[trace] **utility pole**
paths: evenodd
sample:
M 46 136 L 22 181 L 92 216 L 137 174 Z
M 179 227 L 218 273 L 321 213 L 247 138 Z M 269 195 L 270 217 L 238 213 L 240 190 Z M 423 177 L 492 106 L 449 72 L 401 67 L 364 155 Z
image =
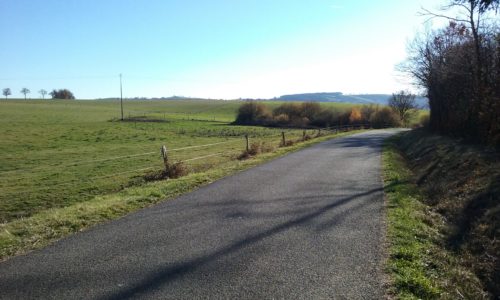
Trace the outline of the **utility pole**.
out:
M 120 98 L 121 114 L 121 121 L 125 120 L 124 119 L 123 114 L 123 105 L 122 88 L 122 74 L 120 73 Z

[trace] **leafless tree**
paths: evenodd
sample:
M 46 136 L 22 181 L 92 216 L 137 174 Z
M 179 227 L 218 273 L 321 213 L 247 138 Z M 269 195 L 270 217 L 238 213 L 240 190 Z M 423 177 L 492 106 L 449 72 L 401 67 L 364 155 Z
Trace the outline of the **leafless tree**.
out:
M 27 88 L 22 88 L 20 92 L 23 94 L 24 94 L 25 99 L 26 101 L 27 94 L 31 93 L 29 92 L 31 91 Z
M 11 89 L 9 88 L 4 88 L 3 90 L 3 94 L 6 98 L 7 99 L 9 95 L 13 94 L 11 93 Z
M 497 22 L 488 20 L 487 15 L 491 13 L 493 8 L 498 7 L 499 0 L 490 1 L 482 0 L 453 0 L 442 9 L 458 8 L 458 17 L 448 17 L 446 10 L 439 13 L 432 12 L 424 9 L 421 14 L 430 18 L 444 18 L 449 20 L 449 25 L 443 28 L 425 33 L 417 37 L 409 48 L 409 58 L 402 66 L 402 70 L 408 72 L 415 80 L 418 85 L 424 89 L 429 100 L 430 112 L 430 129 L 441 133 L 467 137 L 477 141 L 494 144 L 500 144 L 500 31 Z
M 391 108 L 399 117 L 401 122 L 407 127 L 411 119 L 417 111 L 418 107 L 416 101 L 416 95 L 415 95 L 408 91 L 400 91 L 400 92 L 393 94 L 388 103 Z
M 43 100 L 45 96 L 45 95 L 49 94 L 48 93 L 46 90 L 42 89 L 40 90 L 39 91 L 39 92 L 42 97 Z

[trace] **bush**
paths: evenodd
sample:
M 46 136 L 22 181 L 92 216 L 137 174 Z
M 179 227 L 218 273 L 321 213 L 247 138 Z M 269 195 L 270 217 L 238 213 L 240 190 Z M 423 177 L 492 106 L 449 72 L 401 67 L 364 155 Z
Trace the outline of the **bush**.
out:
M 67 89 L 63 89 L 55 90 L 55 89 L 49 94 L 51 95 L 53 99 L 68 99 L 70 100 L 75 99 L 75 98 L 72 92 Z
M 268 108 L 264 104 L 251 101 L 247 101 L 239 107 L 237 117 L 234 124 L 247 125 L 267 125 L 272 118 Z
M 302 117 L 302 108 L 300 104 L 294 103 L 285 103 L 273 109 L 273 116 L 284 115 L 286 115 L 289 121 L 293 123 L 296 119 L 301 119 Z
M 369 104 L 371 105 L 364 105 L 361 107 L 362 119 L 363 123 L 367 123 L 370 122 L 371 116 L 379 110 L 379 106 L 377 105 Z
M 395 114 L 394 111 L 387 107 L 385 107 L 381 109 L 372 114 L 371 119 L 370 117 L 370 122 L 373 128 L 395 127 L 397 127 L 401 126 L 401 122 L 400 121 L 398 115 Z
M 357 107 L 353 107 L 350 114 L 349 118 L 349 122 L 350 124 L 354 124 L 361 123 L 362 119 L 362 115 L 361 110 Z
M 321 107 L 319 103 L 315 102 L 306 102 L 301 104 L 301 116 L 311 121 L 315 120 L 321 113 L 324 109 Z

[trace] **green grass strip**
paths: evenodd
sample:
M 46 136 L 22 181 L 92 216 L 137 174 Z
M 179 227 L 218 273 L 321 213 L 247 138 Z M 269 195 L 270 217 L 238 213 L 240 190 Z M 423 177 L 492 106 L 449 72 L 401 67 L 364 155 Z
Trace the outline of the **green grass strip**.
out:
M 442 291 L 437 283 L 438 272 L 432 261 L 431 253 L 435 250 L 433 240 L 437 234 L 436 230 L 426 224 L 428 212 L 425 205 L 420 200 L 423 196 L 413 181 L 413 174 L 407 166 L 403 157 L 397 149 L 396 144 L 398 136 L 388 140 L 385 144 L 383 154 L 383 164 L 384 188 L 387 201 L 387 213 L 388 223 L 387 234 L 389 253 L 387 268 L 391 281 L 389 292 L 392 296 L 401 299 L 433 299 L 440 298 Z

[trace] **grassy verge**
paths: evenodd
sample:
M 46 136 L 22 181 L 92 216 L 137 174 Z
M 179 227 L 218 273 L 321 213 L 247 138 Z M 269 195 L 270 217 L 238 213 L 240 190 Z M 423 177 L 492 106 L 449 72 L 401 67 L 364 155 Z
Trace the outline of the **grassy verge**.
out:
M 416 176 L 408 166 L 408 162 L 398 148 L 401 137 L 397 136 L 387 141 L 384 147 L 383 158 L 385 192 L 387 204 L 387 215 L 388 221 L 387 236 L 389 257 L 387 263 L 387 269 L 390 278 L 389 295 L 396 299 L 482 299 L 488 297 L 484 290 L 480 281 L 469 268 L 460 263 L 461 259 L 457 253 L 447 248 L 446 233 L 449 227 L 445 218 L 429 205 L 427 201 L 427 195 L 417 184 Z
M 437 232 L 425 223 L 427 208 L 419 201 L 423 196 L 416 186 L 412 181 L 413 174 L 406 166 L 404 159 L 395 146 L 396 140 L 394 138 L 386 142 L 383 154 L 385 193 L 387 198 L 388 218 L 388 230 L 389 252 L 388 268 L 393 281 L 389 292 L 399 298 L 426 298 L 436 298 L 443 292 L 435 281 L 437 273 L 432 263 L 432 258 L 429 254 L 434 246 L 432 241 L 436 238 Z
M 89 200 L 61 208 L 53 208 L 42 211 L 31 216 L 0 225 L 0 259 L 4 260 L 12 256 L 22 254 L 34 249 L 41 248 L 61 238 L 77 232 L 96 224 L 115 219 L 134 211 L 175 197 L 188 192 L 226 176 L 233 174 L 286 154 L 325 140 L 355 133 L 361 131 L 353 131 L 335 135 L 325 136 L 299 143 L 289 147 L 279 148 L 273 152 L 259 155 L 243 161 L 233 160 L 219 164 L 214 168 L 182 177 L 178 179 L 151 182 L 126 188 L 118 192 L 96 196 Z

